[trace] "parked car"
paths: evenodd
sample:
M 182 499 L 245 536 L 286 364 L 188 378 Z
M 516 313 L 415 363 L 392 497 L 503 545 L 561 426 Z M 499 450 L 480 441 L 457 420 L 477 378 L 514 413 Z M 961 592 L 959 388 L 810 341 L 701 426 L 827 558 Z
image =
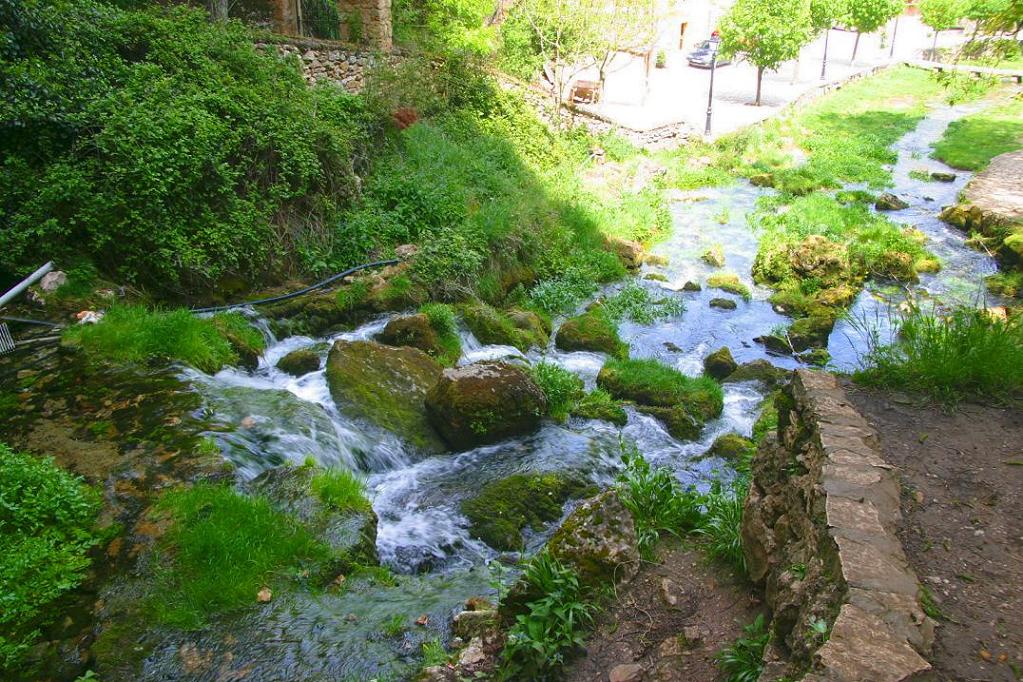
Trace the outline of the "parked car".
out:
M 699 68 L 710 68 L 713 56 L 720 44 L 719 40 L 711 39 L 699 43 L 693 51 L 688 54 L 688 65 Z M 717 66 L 723 66 L 731 64 L 731 59 L 719 58 L 717 60 Z

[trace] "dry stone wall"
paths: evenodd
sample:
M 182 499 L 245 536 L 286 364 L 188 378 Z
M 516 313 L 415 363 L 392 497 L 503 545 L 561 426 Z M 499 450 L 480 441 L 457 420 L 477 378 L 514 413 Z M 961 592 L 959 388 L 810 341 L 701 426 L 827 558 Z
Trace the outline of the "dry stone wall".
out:
M 372 53 L 363 50 L 347 49 L 335 46 L 325 46 L 311 41 L 307 43 L 281 43 L 273 46 L 281 56 L 296 56 L 300 63 L 303 76 L 307 83 L 311 85 L 322 82 L 334 83 L 353 93 L 361 92 L 365 84 L 366 71 L 373 65 L 377 57 Z M 267 47 L 267 44 L 257 44 L 257 47 Z
M 779 399 L 779 430 L 764 440 L 753 463 L 753 477 L 744 512 L 742 538 L 752 580 L 763 586 L 772 614 L 772 636 L 761 681 L 799 678 L 806 680 L 895 682 L 908 679 L 930 668 L 924 657 L 933 642 L 933 626 L 918 602 L 919 585 L 895 531 L 900 518 L 899 485 L 892 467 L 882 459 L 877 434 L 848 402 L 834 375 L 816 371 L 796 370 L 793 381 Z

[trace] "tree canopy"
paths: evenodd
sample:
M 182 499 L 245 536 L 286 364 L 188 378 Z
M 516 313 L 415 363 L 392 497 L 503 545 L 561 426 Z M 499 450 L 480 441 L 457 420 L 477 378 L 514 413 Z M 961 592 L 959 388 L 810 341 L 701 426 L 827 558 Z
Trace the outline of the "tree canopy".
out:
M 887 22 L 901 13 L 904 8 L 904 0 L 851 0 L 847 6 L 844 20 L 851 28 L 861 33 L 871 33 L 877 30 Z
M 967 9 L 966 4 L 961 0 L 920 0 L 919 5 L 921 19 L 923 23 L 936 31 L 936 32 L 953 28 L 964 15 Z

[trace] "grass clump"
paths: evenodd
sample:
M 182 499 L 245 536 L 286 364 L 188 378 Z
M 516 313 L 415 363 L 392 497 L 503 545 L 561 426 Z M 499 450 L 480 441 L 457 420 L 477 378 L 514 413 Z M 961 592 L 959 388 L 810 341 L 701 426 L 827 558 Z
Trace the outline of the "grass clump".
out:
M 984 169 L 992 158 L 1006 152 L 1013 151 L 1023 146 L 1023 99 L 1016 97 L 1009 101 L 951 122 L 940 141 L 935 144 L 933 156 L 950 166 L 959 169 L 975 171 Z
M 354 473 L 346 469 L 331 468 L 319 471 L 311 478 L 310 487 L 314 495 L 326 506 L 335 510 L 345 512 L 368 512 L 372 510 L 372 506 L 366 495 L 365 483 Z
M 708 377 L 691 377 L 654 359 L 631 359 L 627 360 L 612 360 L 606 363 L 598 375 L 598 385 L 616 398 L 633 401 L 641 405 L 659 407 L 672 407 L 682 404 L 692 415 L 705 420 L 719 416 L 723 408 L 723 392 L 719 383 Z
M 751 293 L 748 287 L 740 281 L 739 277 L 734 273 L 728 272 L 712 273 L 708 278 L 707 283 L 708 287 L 722 290 L 740 296 L 747 301 L 751 298 Z
M 497 550 L 516 551 L 523 548 L 522 530 L 528 527 L 538 530 L 545 524 L 560 519 L 564 503 L 569 499 L 583 496 L 592 490 L 590 485 L 578 479 L 566 477 L 553 473 L 533 473 L 529 474 L 517 474 L 485 484 L 478 495 L 461 503 L 461 511 L 470 520 L 470 533 Z
M 685 309 L 683 300 L 675 298 L 667 298 L 655 299 L 651 297 L 649 290 L 631 281 L 613 296 L 603 301 L 602 306 L 609 319 L 618 322 L 627 319 L 638 324 L 648 325 L 662 319 L 681 315 Z
M 548 410 L 549 415 L 557 421 L 564 422 L 577 403 L 583 396 L 584 385 L 582 380 L 570 371 L 553 363 L 542 361 L 530 366 L 530 374 L 547 398 Z
M 25 653 L 40 636 L 40 629 L 54 620 L 57 614 L 49 611 L 59 598 L 77 587 L 82 581 L 90 564 L 88 552 L 98 540 L 95 524 L 101 504 L 99 494 L 77 477 L 61 469 L 50 459 L 19 453 L 0 443 L 0 543 L 3 547 L 0 557 L 0 671 L 14 671 Z
M 890 343 L 881 343 L 875 332 L 869 351 L 863 359 L 863 368 L 854 375 L 856 380 L 865 384 L 921 392 L 943 402 L 954 403 L 966 399 L 1012 398 L 1023 392 L 1023 318 L 1017 315 L 1003 319 L 983 309 L 957 308 L 946 314 L 935 311 L 928 313 L 915 307 L 901 317 L 898 336 Z
M 598 388 L 587 393 L 575 403 L 571 411 L 572 415 L 580 418 L 601 420 L 610 422 L 618 426 L 623 426 L 627 423 L 628 415 L 619 403 L 605 390 Z
M 239 361 L 239 349 L 257 351 L 263 350 L 263 340 L 259 332 L 249 325 L 242 315 L 235 313 L 222 313 L 209 318 L 199 318 L 186 309 L 148 311 L 139 305 L 118 305 L 110 308 L 99 323 L 91 325 L 77 325 L 63 332 L 65 340 L 80 346 L 86 353 L 96 359 L 124 363 L 145 363 L 157 360 L 180 361 L 208 373 L 219 371 L 223 366 Z
M 531 592 L 543 596 L 526 604 L 526 612 L 517 616 L 515 623 L 508 632 L 508 639 L 502 654 L 502 679 L 518 679 L 541 680 L 555 679 L 572 652 L 584 644 L 583 634 L 592 624 L 594 608 L 587 600 L 589 595 L 574 571 L 554 558 L 546 551 L 541 551 L 526 565 L 523 576 Z
M 149 602 L 152 614 L 159 623 L 188 630 L 202 627 L 211 615 L 255 603 L 258 591 L 265 585 L 283 583 L 282 577 L 290 572 L 296 576 L 305 567 L 315 566 L 329 558 L 329 549 L 292 518 L 275 510 L 265 498 L 244 495 L 226 486 L 201 483 L 191 488 L 170 491 L 161 498 L 156 508 L 170 520 L 170 527 L 158 545 L 162 561 Z
M 985 278 L 988 290 L 995 294 L 1011 298 L 1023 298 L 1023 271 L 1002 271 Z
M 763 615 L 758 615 L 752 623 L 744 627 L 743 635 L 737 639 L 734 643 L 723 649 L 717 654 L 716 659 L 721 670 L 725 673 L 727 682 L 754 682 L 759 678 L 764 666 L 763 655 L 770 638 L 770 634 Z
M 428 318 L 431 326 L 437 333 L 440 342 L 441 352 L 437 358 L 442 365 L 453 366 L 461 356 L 462 350 L 455 312 L 452 306 L 440 303 L 431 303 L 420 306 L 420 312 Z

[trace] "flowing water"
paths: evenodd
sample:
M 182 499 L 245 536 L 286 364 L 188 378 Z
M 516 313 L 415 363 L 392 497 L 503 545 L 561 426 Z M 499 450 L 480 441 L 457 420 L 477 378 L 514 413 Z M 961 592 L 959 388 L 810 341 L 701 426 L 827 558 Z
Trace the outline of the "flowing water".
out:
M 658 421 L 629 409 L 629 423 L 622 430 L 603 422 L 572 419 L 564 425 L 547 422 L 536 434 L 457 454 L 424 457 L 392 434 L 339 412 L 330 397 L 322 367 L 331 343 L 338 339 L 369 339 L 383 328 L 387 316 L 354 330 L 327 338 L 290 337 L 279 341 L 266 331 L 270 345 L 256 370 L 227 369 L 212 377 L 190 369 L 185 376 L 205 399 L 204 417 L 223 426 L 212 432 L 243 479 L 251 479 L 268 468 L 312 458 L 324 466 L 345 466 L 364 474 L 379 523 L 377 545 L 382 562 L 403 577 L 397 587 L 377 587 L 338 595 L 286 595 L 260 611 L 232 623 L 234 657 L 253 667 L 252 678 L 359 679 L 400 677 L 415 669 L 420 642 L 444 636 L 450 616 L 468 596 L 492 593 L 487 562 L 501 556 L 470 536 L 458 505 L 486 483 L 517 472 L 566 471 L 583 474 L 599 485 L 611 482 L 620 464 L 620 436 L 634 440 L 652 464 L 669 466 L 684 483 L 704 486 L 729 472 L 720 460 L 698 458 L 719 434 L 733 431 L 749 436 L 764 391 L 755 384 L 726 383 L 724 414 L 708 424 L 698 442 L 681 442 L 668 435 Z M 648 325 L 625 323 L 620 330 L 634 357 L 651 357 L 692 375 L 702 372 L 702 358 L 725 345 L 740 363 L 769 356 L 753 339 L 789 322 L 768 303 L 769 291 L 754 285 L 750 273 L 758 242 L 746 219 L 765 190 L 742 183 L 680 195 L 673 206 L 674 234 L 653 251 L 668 258 L 668 265 L 643 268 L 663 275 L 668 281 L 637 280 L 660 296 L 680 297 L 687 304 L 683 315 Z M 908 209 L 889 214 L 894 221 L 916 226 L 927 235 L 929 248 L 941 258 L 945 269 L 906 289 L 869 284 L 852 308 L 852 320 L 837 324 L 829 347 L 837 369 L 853 369 L 866 344 L 858 319 L 887 324 L 887 310 L 911 293 L 923 297 L 976 301 L 982 294 L 982 276 L 995 270 L 993 260 L 965 246 L 963 235 L 939 222 L 936 213 L 953 199 L 969 177 L 961 172 L 954 183 L 921 182 L 908 177 L 910 169 L 949 170 L 926 156 L 950 120 L 965 113 L 960 107 L 936 110 L 897 145 L 899 160 L 894 169 L 896 192 L 911 203 Z M 713 269 L 698 258 L 712 244 L 724 245 L 727 269 L 737 273 L 753 292 L 749 301 L 715 290 L 681 292 L 685 281 L 703 282 Z M 571 369 L 591 387 L 605 357 L 595 353 L 557 351 L 553 345 L 527 353 L 529 361 L 545 359 Z M 297 379 L 274 368 L 278 359 L 299 347 L 314 349 L 322 358 L 320 369 Z M 523 357 L 515 348 L 483 345 L 464 329 L 462 364 L 488 358 Z M 409 620 L 426 613 L 431 623 L 393 638 L 380 635 L 383 624 L 396 614 Z M 174 646 L 167 646 L 147 660 L 146 676 L 158 679 L 174 668 Z M 526 553 L 535 551 L 554 528 L 527 534 Z M 721 310 L 707 305 L 715 296 L 735 299 L 736 310 Z M 221 651 L 225 645 L 213 634 L 200 635 L 202 647 Z M 796 367 L 792 357 L 771 356 L 774 365 Z

